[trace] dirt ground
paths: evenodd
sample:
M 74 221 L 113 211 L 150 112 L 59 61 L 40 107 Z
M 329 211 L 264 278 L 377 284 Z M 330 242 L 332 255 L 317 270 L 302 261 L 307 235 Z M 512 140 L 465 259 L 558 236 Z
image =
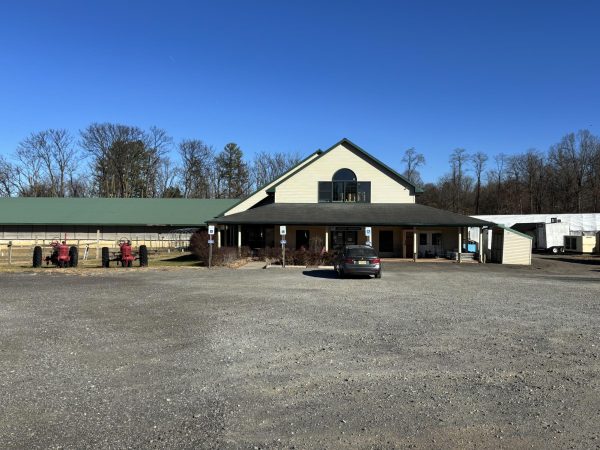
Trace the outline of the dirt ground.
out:
M 313 269 L 255 269 L 245 270 L 189 268 L 33 270 L 0 272 L 0 448 L 600 448 L 600 258 L 536 256 L 531 267 L 468 264 L 398 263 L 385 265 L 383 279 L 337 279 L 332 271 Z

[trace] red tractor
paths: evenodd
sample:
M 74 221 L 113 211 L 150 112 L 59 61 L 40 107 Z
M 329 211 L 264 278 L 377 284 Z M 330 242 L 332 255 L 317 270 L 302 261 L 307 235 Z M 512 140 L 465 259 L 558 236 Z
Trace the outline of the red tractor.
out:
M 43 252 L 41 246 L 35 246 L 33 254 L 33 267 L 38 268 L 42 266 L 42 261 L 45 261 L 47 266 L 51 263 L 55 266 L 62 268 L 69 267 L 77 267 L 78 263 L 78 248 L 75 246 L 68 246 L 65 241 L 60 242 L 56 240 L 51 243 L 52 252 L 43 259 Z
M 135 260 L 139 260 L 140 264 L 140 267 L 144 267 L 148 266 L 148 251 L 146 245 L 140 245 L 137 254 L 132 250 L 131 241 L 126 239 L 121 239 L 119 242 L 119 251 L 111 253 L 108 247 L 102 247 L 102 267 L 108 268 L 111 261 L 116 261 L 118 266 L 120 263 L 122 267 L 132 267 Z

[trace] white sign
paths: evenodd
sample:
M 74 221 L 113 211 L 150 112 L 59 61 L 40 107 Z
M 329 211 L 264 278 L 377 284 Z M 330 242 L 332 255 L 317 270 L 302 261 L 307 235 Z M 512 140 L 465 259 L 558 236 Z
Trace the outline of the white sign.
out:
M 284 225 L 280 226 L 280 235 L 284 235 L 288 234 L 286 232 L 286 227 L 287 226 Z
M 209 225 L 208 228 L 208 234 L 210 235 L 214 235 L 215 233 L 215 226 L 213 225 Z
M 281 245 L 284 245 L 288 242 L 286 240 L 282 240 L 280 241 Z
M 372 242 L 370 241 L 366 241 L 366 245 L 372 247 Z
M 210 239 L 209 241 L 208 239 L 208 244 L 214 244 L 214 240 Z
M 365 235 L 366 237 L 370 237 L 372 235 L 372 231 L 371 227 L 365 227 Z

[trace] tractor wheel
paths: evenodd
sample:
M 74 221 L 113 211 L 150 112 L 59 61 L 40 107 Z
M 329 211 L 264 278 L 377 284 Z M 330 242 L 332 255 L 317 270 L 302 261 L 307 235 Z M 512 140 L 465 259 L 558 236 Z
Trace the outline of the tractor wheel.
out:
M 33 256 L 33 266 L 34 268 L 38 268 L 42 266 L 42 250 L 41 246 L 36 246 L 34 247 Z
M 108 268 L 109 266 L 110 261 L 109 248 L 107 247 L 102 247 L 101 251 L 102 257 L 102 267 L 104 268 Z
M 69 250 L 69 258 L 70 256 L 69 262 L 69 266 L 72 267 L 77 267 L 78 265 L 78 248 L 75 246 L 71 246 Z
M 144 267 L 148 266 L 148 253 L 147 246 L 142 244 L 139 248 L 139 255 L 140 267 Z

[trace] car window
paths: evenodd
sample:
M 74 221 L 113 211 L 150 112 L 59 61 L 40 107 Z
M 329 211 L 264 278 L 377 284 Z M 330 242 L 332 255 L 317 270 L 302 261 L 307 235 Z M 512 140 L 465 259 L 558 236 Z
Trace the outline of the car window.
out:
M 347 256 L 352 257 L 376 257 L 377 255 L 374 249 L 370 248 L 350 248 L 346 250 L 346 252 Z

